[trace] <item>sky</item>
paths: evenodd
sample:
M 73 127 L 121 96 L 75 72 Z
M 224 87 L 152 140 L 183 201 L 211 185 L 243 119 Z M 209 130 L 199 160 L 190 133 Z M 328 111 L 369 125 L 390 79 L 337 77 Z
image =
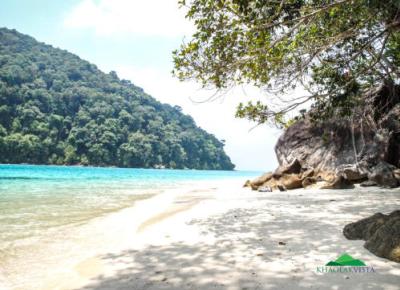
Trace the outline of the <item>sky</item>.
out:
M 106 73 L 112 70 L 116 71 L 119 77 L 130 81 L 161 102 L 182 106 L 184 113 L 191 115 L 199 126 L 226 142 L 225 149 L 238 170 L 257 170 L 266 171 L 274 169 L 277 165 L 274 146 L 281 132 L 276 129 L 266 125 L 259 126 L 246 120 L 241 120 L 234 117 L 235 109 L 239 102 L 247 102 L 250 98 L 262 100 L 265 96 L 259 91 L 253 88 L 236 88 L 214 102 L 205 102 L 214 92 L 203 89 L 194 82 L 180 82 L 172 76 L 172 51 L 180 46 L 194 32 L 194 28 L 189 21 L 185 19 L 183 10 L 178 8 L 177 0 L 65 0 L 61 1 L 47 0 L 1 0 L 0 19 L 0 27 L 6 27 L 31 36 L 42 42 L 67 50 L 93 63 Z

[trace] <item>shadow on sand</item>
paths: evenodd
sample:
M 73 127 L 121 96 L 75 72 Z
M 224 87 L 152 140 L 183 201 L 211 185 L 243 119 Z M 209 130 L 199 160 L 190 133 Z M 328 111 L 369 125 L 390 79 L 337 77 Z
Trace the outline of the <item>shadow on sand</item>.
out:
M 173 242 L 165 246 L 151 245 L 140 251 L 127 251 L 116 254 L 108 254 L 103 257 L 104 262 L 122 265 L 111 277 L 99 276 L 92 279 L 90 284 L 83 288 L 87 290 L 116 289 L 285 289 L 399 289 L 400 281 L 400 265 L 392 262 L 377 258 L 362 248 L 362 241 L 347 241 L 341 234 L 344 224 L 377 211 L 389 212 L 399 204 L 385 205 L 379 193 L 364 193 L 361 197 L 351 191 L 323 195 L 317 197 L 304 194 L 272 195 L 268 197 L 255 196 L 253 202 L 259 206 L 248 206 L 204 219 L 192 220 L 188 225 L 198 227 L 204 236 L 212 236 L 211 241 L 194 244 L 182 242 Z M 335 259 L 345 251 L 353 256 L 362 259 L 369 265 L 374 266 L 376 273 L 360 274 L 351 273 L 321 274 L 316 273 L 316 266 L 324 266 L 327 261 Z M 394 192 L 388 194 L 399 194 Z

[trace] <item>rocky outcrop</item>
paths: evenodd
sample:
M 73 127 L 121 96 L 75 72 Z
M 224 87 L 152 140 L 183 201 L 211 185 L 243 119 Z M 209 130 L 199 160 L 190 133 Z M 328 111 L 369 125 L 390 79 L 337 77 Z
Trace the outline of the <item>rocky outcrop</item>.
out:
M 269 172 L 267 173 L 266 173 L 252 181 L 247 181 L 244 187 L 249 186 L 254 190 L 256 190 L 260 187 L 264 185 L 263 184 L 267 182 L 274 176 L 271 175 L 273 174 Z
M 397 187 L 398 183 L 397 179 L 395 177 L 394 172 L 396 169 L 396 167 L 387 163 L 383 161 L 381 161 L 374 167 L 368 175 L 368 179 L 371 181 L 376 183 L 384 187 L 391 188 Z
M 334 117 L 323 122 L 312 122 L 310 115 L 288 127 L 275 145 L 275 150 L 279 164 L 277 171 L 268 174 L 268 180 L 264 179 L 250 182 L 251 187 L 256 190 L 260 187 L 269 187 L 276 190 L 279 185 L 288 188 L 312 187 L 333 188 L 347 188 L 356 183 L 373 184 L 384 187 L 396 187 L 400 185 L 400 128 L 400 86 L 392 85 L 385 85 L 371 92 L 365 97 L 366 103 L 362 106 L 354 108 L 354 113 L 352 117 Z
M 377 256 L 385 258 L 400 263 L 400 210 L 397 210 L 388 215 L 385 215 L 381 213 L 377 213 L 372 216 L 350 224 L 346 225 L 343 230 L 343 233 L 346 238 L 352 240 L 362 240 L 366 241 L 364 247 Z
M 274 190 L 278 190 L 282 191 L 301 188 L 328 189 L 345 189 L 354 188 L 354 184 L 341 176 L 334 178 L 330 178 L 324 179 L 319 176 L 307 176 L 306 171 L 297 173 L 286 174 L 266 173 L 271 177 L 263 183 L 260 183 L 260 178 L 253 181 L 247 181 L 245 185 L 250 187 L 254 190 L 257 190 L 261 192 L 269 192 Z
M 300 173 L 302 168 L 300 162 L 296 159 L 295 159 L 289 164 L 284 165 L 286 166 L 281 166 L 273 173 L 273 177 L 278 179 L 279 178 L 285 175 L 294 174 L 298 174 Z
M 246 182 L 245 186 L 250 186 L 254 190 L 258 190 L 263 192 L 267 192 L 273 190 L 277 190 L 284 191 L 290 189 L 302 188 L 302 182 L 304 178 L 302 178 L 302 169 L 300 164 L 297 159 L 293 161 L 293 162 L 284 167 L 280 167 L 274 172 L 270 172 L 266 173 L 260 177 L 255 179 L 256 180 Z

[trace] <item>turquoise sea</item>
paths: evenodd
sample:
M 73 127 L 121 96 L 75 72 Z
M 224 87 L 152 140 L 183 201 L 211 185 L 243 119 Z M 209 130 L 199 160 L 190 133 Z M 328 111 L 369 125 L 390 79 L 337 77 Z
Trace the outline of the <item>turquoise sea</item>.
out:
M 62 166 L 12 165 L 0 165 L 0 258 L 15 254 L 19 244 L 29 244 L 39 240 L 47 230 L 60 228 L 67 225 L 71 226 L 83 224 L 94 218 L 132 206 L 135 201 L 153 196 L 169 189 L 179 188 L 181 186 L 204 181 L 216 181 L 226 179 L 239 179 L 244 181 L 259 175 L 259 172 L 241 171 L 207 171 L 189 170 L 106 168 Z

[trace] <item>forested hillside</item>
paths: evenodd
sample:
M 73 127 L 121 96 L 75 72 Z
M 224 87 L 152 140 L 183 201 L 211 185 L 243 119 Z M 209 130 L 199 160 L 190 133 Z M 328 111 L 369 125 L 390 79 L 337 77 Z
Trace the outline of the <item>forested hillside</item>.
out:
M 160 103 L 127 80 L 120 80 L 115 72 L 103 73 L 94 65 L 66 51 L 38 42 L 31 37 L 21 34 L 16 31 L 3 28 L 0 32 L 0 163 L 73 164 L 104 166 L 137 167 L 151 167 L 162 165 L 172 168 L 219 169 L 234 169 L 233 165 L 223 149 L 224 144 L 212 135 L 198 127 L 190 116 L 183 114 L 180 108 Z

